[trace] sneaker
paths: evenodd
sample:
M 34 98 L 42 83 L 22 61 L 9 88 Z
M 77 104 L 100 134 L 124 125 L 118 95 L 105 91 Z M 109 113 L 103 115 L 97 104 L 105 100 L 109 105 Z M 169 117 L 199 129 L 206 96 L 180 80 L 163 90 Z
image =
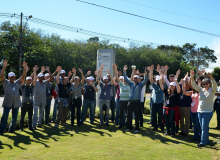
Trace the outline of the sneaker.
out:
M 59 124 L 58 126 L 58 123 L 55 123 L 54 128 L 58 128 Z
M 166 136 L 170 135 L 171 134 L 165 133 L 163 134 Z
M 140 130 L 135 130 L 134 133 L 138 133 L 139 131 Z
M 45 125 L 50 126 L 52 125 L 49 123 Z
M 197 144 L 198 149 L 199 148 L 204 147 L 207 147 L 205 145 L 201 144 Z
M 23 131 L 22 127 L 19 131 Z
M 123 131 L 128 132 L 131 130 L 127 129 Z

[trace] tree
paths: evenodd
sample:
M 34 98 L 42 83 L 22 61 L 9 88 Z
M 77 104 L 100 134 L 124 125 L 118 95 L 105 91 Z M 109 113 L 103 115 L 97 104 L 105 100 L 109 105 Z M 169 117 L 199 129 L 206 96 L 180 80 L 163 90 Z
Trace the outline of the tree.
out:
M 217 67 L 215 68 L 214 69 L 212 73 L 213 78 L 216 80 L 217 83 L 220 79 L 220 68 L 218 67 Z

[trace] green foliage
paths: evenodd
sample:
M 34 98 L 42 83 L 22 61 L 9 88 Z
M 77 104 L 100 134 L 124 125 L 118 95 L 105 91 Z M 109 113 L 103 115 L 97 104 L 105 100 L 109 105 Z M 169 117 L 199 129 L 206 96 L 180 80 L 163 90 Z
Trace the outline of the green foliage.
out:
M 218 67 L 217 67 L 215 68 L 214 69 L 212 73 L 213 78 L 216 80 L 217 83 L 220 79 L 220 68 Z

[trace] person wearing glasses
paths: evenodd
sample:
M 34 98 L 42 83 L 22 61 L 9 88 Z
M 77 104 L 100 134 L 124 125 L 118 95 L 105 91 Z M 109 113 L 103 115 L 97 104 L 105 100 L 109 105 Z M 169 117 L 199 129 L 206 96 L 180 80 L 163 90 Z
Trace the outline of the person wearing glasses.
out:
M 198 109 L 197 109 L 199 121 L 201 128 L 201 142 L 196 145 L 199 147 L 204 147 L 207 145 L 209 145 L 209 124 L 211 119 L 213 115 L 213 102 L 217 88 L 217 84 L 215 80 L 212 76 L 211 73 L 206 73 L 207 76 L 209 76 L 209 78 L 204 78 L 202 81 L 202 86 L 205 88 L 200 87 L 195 83 L 194 78 L 195 73 L 192 69 L 190 72 L 191 78 L 191 83 L 193 88 L 198 92 L 199 92 L 199 102 Z

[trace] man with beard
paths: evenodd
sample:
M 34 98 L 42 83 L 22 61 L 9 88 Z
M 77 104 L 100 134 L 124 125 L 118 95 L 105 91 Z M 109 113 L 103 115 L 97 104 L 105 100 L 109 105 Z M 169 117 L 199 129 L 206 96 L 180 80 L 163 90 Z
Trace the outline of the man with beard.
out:
M 26 62 L 23 62 L 23 65 L 22 65 L 24 69 L 22 76 L 17 80 L 15 80 L 15 74 L 12 72 L 11 71 L 8 75 L 8 79 L 5 78 L 4 75 L 5 70 L 7 66 L 9 66 L 8 62 L 9 61 L 5 60 L 3 62 L 3 68 L 1 72 L 1 80 L 3 84 L 4 90 L 4 95 L 5 93 L 4 100 L 2 106 L 3 107 L 4 107 L 2 116 L 1 118 L 0 135 L 3 135 L 4 130 L 5 131 L 7 124 L 8 116 L 11 109 L 12 109 L 12 119 L 11 123 L 9 127 L 9 131 L 10 133 L 14 133 L 16 125 L 19 107 L 23 106 L 22 105 L 21 103 L 19 91 L 20 85 L 23 81 L 26 75 L 27 70 L 28 72 L 28 67 Z

